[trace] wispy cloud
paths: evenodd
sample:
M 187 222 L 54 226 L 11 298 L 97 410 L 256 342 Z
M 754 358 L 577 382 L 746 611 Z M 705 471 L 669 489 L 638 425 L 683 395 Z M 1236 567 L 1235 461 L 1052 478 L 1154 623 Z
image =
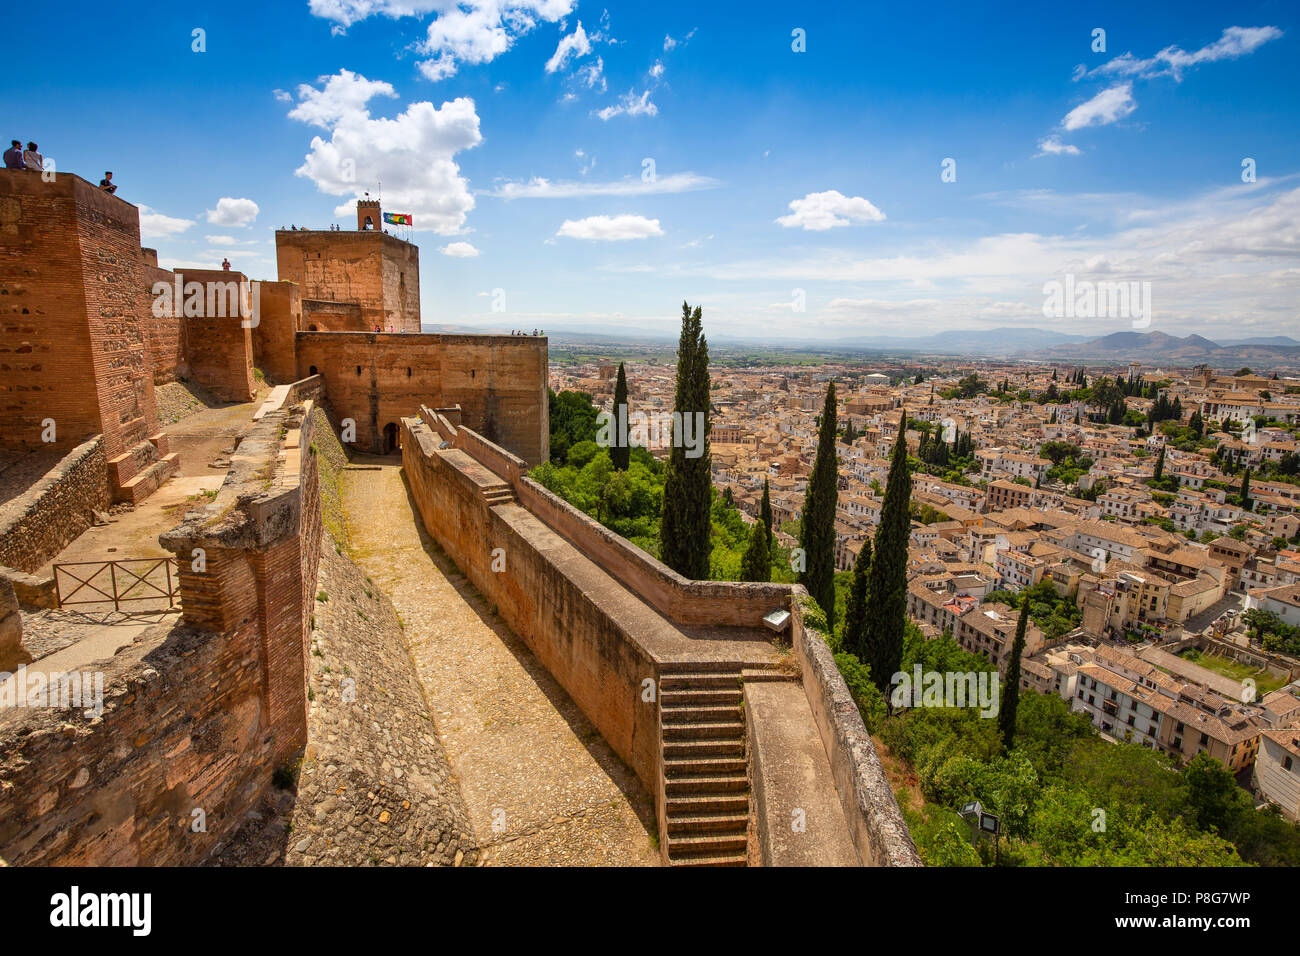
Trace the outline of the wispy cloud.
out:
M 556 181 L 535 177 L 526 182 L 506 182 L 489 194 L 506 199 L 533 198 L 583 198 L 597 196 L 630 196 L 677 193 L 716 188 L 722 185 L 720 180 L 689 172 L 654 177 L 650 180 L 634 178 L 602 182 Z
M 1100 76 L 1126 76 L 1146 79 L 1163 76 L 1170 76 L 1181 82 L 1183 72 L 1201 64 L 1234 59 L 1251 54 L 1266 43 L 1282 36 L 1282 31 L 1275 26 L 1252 27 L 1233 26 L 1225 29 L 1219 39 L 1192 52 L 1186 51 L 1175 45 L 1168 46 L 1149 58 L 1139 58 L 1127 52 L 1090 71 L 1080 67 L 1075 74 L 1076 79 Z
M 1127 116 L 1136 110 L 1137 104 L 1132 94 L 1132 82 L 1127 82 L 1109 87 L 1073 109 L 1061 120 L 1061 128 L 1067 131 L 1072 131 L 1087 127 L 1107 125 Z

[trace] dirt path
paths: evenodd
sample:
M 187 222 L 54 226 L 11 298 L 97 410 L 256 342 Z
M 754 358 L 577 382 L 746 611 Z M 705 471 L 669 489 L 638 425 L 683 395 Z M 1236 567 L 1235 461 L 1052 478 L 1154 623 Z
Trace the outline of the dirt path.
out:
M 528 649 L 493 613 L 418 522 L 396 459 L 361 458 L 345 472 L 344 499 L 355 560 L 388 595 L 404 623 L 407 642 L 444 747 L 459 782 L 478 841 L 491 865 L 654 865 L 659 861 L 653 838 L 653 803 L 642 786 Z

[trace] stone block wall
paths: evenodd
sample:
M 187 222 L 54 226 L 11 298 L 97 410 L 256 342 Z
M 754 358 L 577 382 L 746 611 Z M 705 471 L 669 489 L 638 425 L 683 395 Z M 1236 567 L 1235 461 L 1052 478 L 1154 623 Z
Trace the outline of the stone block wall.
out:
M 29 573 L 34 572 L 61 551 L 92 524 L 92 510 L 107 511 L 111 504 L 109 480 L 102 437 L 96 436 L 70 451 L 42 478 L 21 495 L 0 506 L 0 565 Z
M 414 415 L 421 406 L 460 406 L 464 423 L 532 465 L 549 457 L 549 423 L 547 391 L 547 339 L 501 335 L 466 335 L 299 332 L 296 337 L 298 378 L 321 374 L 337 421 L 350 418 L 356 423 L 356 447 L 379 454 L 384 451 L 403 417 Z
M 184 286 L 192 282 L 200 283 L 205 289 L 225 290 L 225 307 L 209 308 L 206 293 L 204 315 L 197 316 L 185 314 L 181 320 L 184 328 L 185 358 L 194 379 L 223 401 L 250 401 L 257 390 L 253 372 L 253 343 L 251 319 L 245 320 L 237 312 L 238 295 L 235 291 L 241 281 L 246 282 L 246 276 L 234 271 L 179 269 L 174 272 Z M 221 300 L 214 296 L 213 306 Z

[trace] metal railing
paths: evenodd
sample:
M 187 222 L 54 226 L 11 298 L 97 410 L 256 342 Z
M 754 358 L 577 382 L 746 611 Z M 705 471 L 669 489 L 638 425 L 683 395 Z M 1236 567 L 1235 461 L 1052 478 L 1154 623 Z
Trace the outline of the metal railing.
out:
M 53 565 L 57 606 L 113 603 L 115 610 L 120 611 L 123 603 L 166 600 L 167 609 L 176 607 L 180 596 L 179 573 L 174 573 L 175 559 L 171 557 L 64 563 Z

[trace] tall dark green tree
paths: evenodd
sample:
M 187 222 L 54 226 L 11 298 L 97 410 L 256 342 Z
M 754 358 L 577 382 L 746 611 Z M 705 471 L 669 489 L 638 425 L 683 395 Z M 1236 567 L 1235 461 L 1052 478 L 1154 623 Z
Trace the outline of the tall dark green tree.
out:
M 868 583 L 866 622 L 862 661 L 870 667 L 872 680 L 882 692 L 887 693 L 891 677 L 898 671 L 902 657 L 907 589 L 907 565 L 910 525 L 911 478 L 907 463 L 906 419 L 899 423 L 899 433 L 894 447 L 878 526 L 876 532 Z
M 1241 505 L 1246 511 L 1253 511 L 1253 504 L 1250 498 L 1250 483 L 1251 471 L 1249 467 L 1245 467 L 1240 491 Z
M 767 532 L 769 553 L 774 553 L 775 544 L 773 523 L 774 519 L 770 496 L 769 479 L 765 477 L 759 512 L 759 521 Z
M 868 577 L 871 563 L 872 549 L 871 540 L 863 540 L 863 546 L 854 563 L 841 644 L 844 649 L 849 651 L 863 661 L 865 652 L 864 646 L 866 625 Z
M 703 432 L 697 436 L 703 453 L 688 458 L 686 443 L 675 435 L 666 468 L 660 527 L 662 556 L 665 564 L 689 579 L 708 579 L 711 544 L 711 457 L 708 440 L 710 424 L 710 386 L 707 342 L 702 330 L 702 309 L 683 302 L 682 326 L 678 352 L 674 409 L 691 428 Z
M 1158 482 L 1162 479 L 1165 464 L 1166 448 L 1162 445 L 1153 470 L 1153 480 Z
M 763 529 L 761 522 L 756 522 L 751 531 L 749 543 L 742 558 L 740 580 L 748 582 L 770 582 L 771 570 L 771 559 L 768 542 L 769 538 L 768 532 Z
M 613 410 L 615 418 L 615 440 L 610 450 L 610 457 L 615 469 L 626 472 L 630 463 L 630 448 L 625 424 L 630 417 L 630 407 L 628 403 L 628 388 L 624 363 L 619 363 L 614 395 Z
M 835 447 L 837 414 L 835 386 L 833 381 L 828 384 L 820 425 L 817 451 L 804 502 L 799 545 L 804 553 L 805 568 L 798 577 L 825 613 L 828 626 L 833 628 L 835 605 L 834 573 L 835 515 L 838 493 L 838 465 Z
M 1026 636 L 1029 619 L 1030 600 L 1026 594 L 1023 599 L 1019 618 L 1003 684 L 1002 699 L 998 716 L 999 726 L 1005 749 L 1010 750 L 1013 746 L 1016 727 L 1016 715 L 1019 701 L 1021 672 L 1021 660 L 1026 641 Z

